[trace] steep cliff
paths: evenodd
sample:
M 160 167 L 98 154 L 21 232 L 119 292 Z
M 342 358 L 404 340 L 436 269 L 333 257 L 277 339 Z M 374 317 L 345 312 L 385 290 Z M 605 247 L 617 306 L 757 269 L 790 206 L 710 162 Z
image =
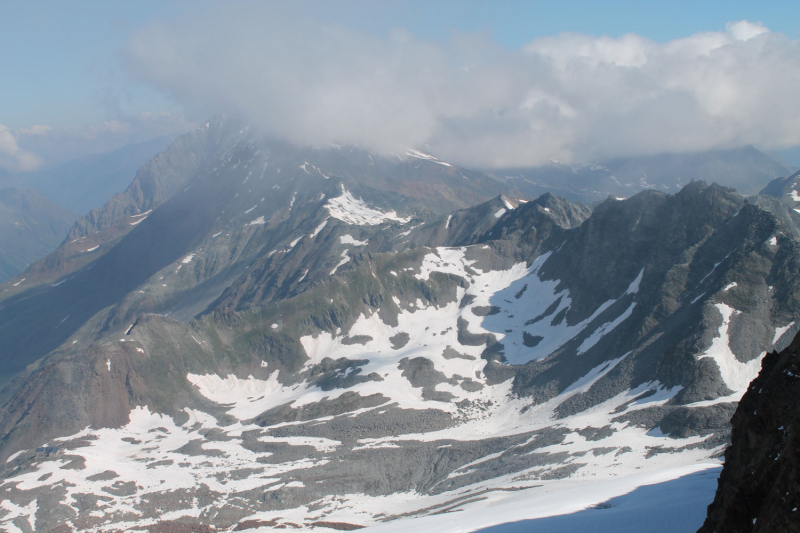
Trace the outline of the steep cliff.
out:
M 732 443 L 725 453 L 725 464 L 714 501 L 709 507 L 708 516 L 699 533 L 732 533 L 745 532 L 762 533 L 800 532 L 800 439 L 798 435 L 800 428 L 800 336 L 799 334 L 785 350 L 768 354 L 763 360 L 761 373 L 752 383 L 740 402 L 732 420 Z

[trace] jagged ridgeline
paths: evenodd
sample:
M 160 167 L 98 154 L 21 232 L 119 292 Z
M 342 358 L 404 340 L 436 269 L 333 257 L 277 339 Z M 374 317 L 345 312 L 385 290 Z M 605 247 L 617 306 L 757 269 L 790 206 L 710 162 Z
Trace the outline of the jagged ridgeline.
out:
M 77 223 L 62 247 L 1 287 L 0 311 L 0 374 L 2 382 L 0 525 L 30 532 L 59 527 L 105 531 L 183 523 L 226 530 L 325 523 L 341 529 L 445 511 L 519 490 L 701 462 L 721 455 L 729 439 L 729 419 L 768 350 L 784 347 L 797 331 L 799 248 L 786 206 L 775 200 L 766 209 L 727 188 L 695 181 L 673 196 L 648 190 L 626 200 L 609 199 L 592 209 L 547 194 L 527 201 L 501 181 L 412 150 L 386 157 L 351 147 L 301 148 L 262 139 L 231 120 L 217 119 L 179 140 L 141 169 L 129 189 Z M 35 454 L 36 447 L 58 447 L 58 452 Z

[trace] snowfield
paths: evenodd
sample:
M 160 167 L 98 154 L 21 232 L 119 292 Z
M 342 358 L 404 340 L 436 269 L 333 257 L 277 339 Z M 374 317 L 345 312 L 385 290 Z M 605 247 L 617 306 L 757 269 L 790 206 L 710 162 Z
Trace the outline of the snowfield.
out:
M 354 225 L 376 225 L 388 222 L 397 222 L 404 224 L 410 221 L 411 217 L 405 218 L 401 217 L 393 210 L 385 212 L 370 207 L 361 199 L 355 197 L 342 186 L 342 194 L 335 198 L 329 199 L 325 206 L 331 216 L 346 223 Z
M 506 497 L 459 505 L 445 514 L 374 526 L 366 529 L 367 533 L 391 533 L 409 531 L 424 531 L 428 533 L 583 533 L 694 533 L 702 524 L 706 516 L 706 509 L 713 499 L 721 466 L 713 464 L 699 464 L 626 476 L 598 483 L 577 485 L 568 483 L 547 485 L 514 493 Z

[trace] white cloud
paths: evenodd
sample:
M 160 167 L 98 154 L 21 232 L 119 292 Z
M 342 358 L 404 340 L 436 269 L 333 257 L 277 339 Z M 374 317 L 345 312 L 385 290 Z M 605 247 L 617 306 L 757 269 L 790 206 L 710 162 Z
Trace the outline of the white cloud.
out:
M 762 23 L 752 23 L 743 19 L 742 21 L 730 22 L 726 25 L 726 30 L 732 35 L 734 39 L 745 41 L 764 33 L 768 33 L 769 31 Z
M 484 35 L 455 35 L 448 45 L 429 43 L 399 29 L 384 40 L 339 26 L 285 18 L 261 4 L 226 3 L 223 9 L 171 25 L 153 24 L 139 30 L 128 43 L 122 55 L 130 72 L 181 102 L 192 119 L 201 120 L 218 111 L 244 115 L 259 124 L 266 132 L 301 144 L 355 143 L 387 153 L 424 145 L 439 157 L 469 166 L 535 165 L 553 158 L 569 161 L 664 152 L 682 152 L 754 144 L 767 149 L 800 145 L 800 43 L 749 21 L 731 22 L 722 32 L 706 32 L 660 44 L 631 33 L 617 38 L 565 34 L 537 39 L 516 52 L 501 48 Z
M 30 152 L 19 147 L 16 138 L 11 130 L 0 124 L 0 167 L 4 167 L 16 171 L 27 171 L 34 170 L 40 166 L 42 162 L 38 156 Z
M 34 125 L 27 128 L 20 129 L 19 134 L 27 136 L 43 135 L 47 135 L 53 129 L 49 126 L 43 125 Z

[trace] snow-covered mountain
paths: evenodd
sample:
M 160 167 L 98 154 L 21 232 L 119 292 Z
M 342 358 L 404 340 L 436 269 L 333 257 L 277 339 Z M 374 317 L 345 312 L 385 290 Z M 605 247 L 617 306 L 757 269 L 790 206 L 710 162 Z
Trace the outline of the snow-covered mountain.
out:
M 696 181 L 673 195 L 649 190 L 622 201 L 611 198 L 592 209 L 548 194 L 527 201 L 503 182 L 412 150 L 387 158 L 349 147 L 302 149 L 263 139 L 229 120 L 219 119 L 180 139 L 140 171 L 128 190 L 76 225 L 61 248 L 0 288 L 0 375 L 3 381 L 0 427 L 0 525 L 22 531 L 73 530 L 252 530 L 282 527 L 349 529 L 485 505 L 509 497 L 669 469 L 686 473 L 718 458 L 729 439 L 729 419 L 768 350 L 784 347 L 797 331 L 800 247 L 794 233 L 780 218 L 727 188 Z

